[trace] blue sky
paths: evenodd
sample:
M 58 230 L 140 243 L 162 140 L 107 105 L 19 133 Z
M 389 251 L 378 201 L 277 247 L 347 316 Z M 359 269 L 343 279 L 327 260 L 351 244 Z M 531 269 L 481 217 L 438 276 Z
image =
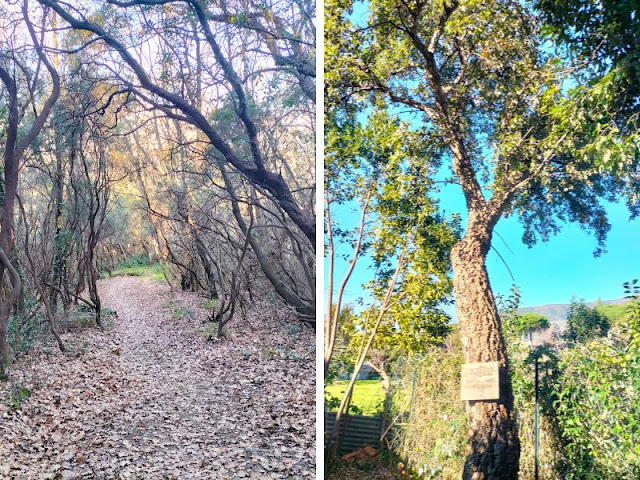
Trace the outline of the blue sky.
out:
M 596 258 L 592 255 L 596 245 L 594 237 L 574 224 L 565 224 L 561 232 L 546 243 L 540 243 L 530 248 L 521 243 L 522 227 L 516 218 L 501 220 L 495 230 L 505 242 L 494 235 L 493 245 L 498 250 L 513 274 L 522 294 L 522 306 L 532 306 L 551 303 L 568 303 L 573 296 L 590 301 L 616 299 L 624 296 L 622 283 L 640 276 L 640 258 L 638 254 L 637 243 L 640 236 L 640 224 L 637 220 L 629 221 L 629 212 L 623 204 L 609 204 L 607 209 L 612 227 L 607 239 L 607 252 Z M 488 255 L 487 266 L 494 291 L 506 293 L 509 289 L 512 281 L 507 269 L 494 251 Z
M 487 267 L 494 292 L 507 294 L 514 280 L 521 290 L 523 307 L 554 303 L 568 303 L 573 296 L 589 301 L 617 299 L 624 296 L 622 283 L 640 276 L 640 260 L 636 246 L 640 235 L 640 220 L 631 220 L 627 207 L 622 200 L 619 204 L 609 202 L 606 206 L 611 226 L 606 245 L 607 252 L 596 258 L 593 254 L 596 247 L 595 237 L 575 224 L 565 223 L 558 235 L 554 236 L 546 243 L 540 242 L 531 248 L 522 243 L 523 228 L 516 216 L 500 220 L 495 229 L 492 243 L 493 247 L 487 258 Z M 459 187 L 451 185 L 440 196 L 442 207 L 449 212 L 465 212 L 464 201 Z
M 624 296 L 622 282 L 640 277 L 640 257 L 637 245 L 640 238 L 640 220 L 629 221 L 629 213 L 623 202 L 619 204 L 606 204 L 612 227 L 607 240 L 607 252 L 596 258 L 592 255 L 596 245 L 595 238 L 574 224 L 564 224 L 560 233 L 545 243 L 540 242 L 530 249 L 521 242 L 523 230 L 516 217 L 501 220 L 496 226 L 493 245 L 504 261 L 492 250 L 486 260 L 493 292 L 507 294 L 513 282 L 511 273 L 522 294 L 521 303 L 523 307 L 554 303 L 568 303 L 573 296 L 589 301 L 617 299 Z M 345 303 L 353 303 L 364 294 L 361 285 L 369 280 L 372 274 L 371 265 L 368 259 L 362 257 L 346 289 Z M 458 186 L 451 185 L 440 196 L 442 208 L 450 213 L 464 211 L 463 199 Z M 358 217 L 350 213 L 348 208 L 340 208 L 341 225 L 357 225 Z M 347 263 L 338 261 L 336 272 L 336 283 L 340 283 Z

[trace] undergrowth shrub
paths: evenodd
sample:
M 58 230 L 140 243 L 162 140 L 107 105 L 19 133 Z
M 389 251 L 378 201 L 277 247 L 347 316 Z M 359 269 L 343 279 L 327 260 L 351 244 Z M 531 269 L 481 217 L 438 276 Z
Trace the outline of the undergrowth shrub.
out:
M 459 478 L 463 467 L 467 442 L 466 436 L 467 426 L 463 402 L 459 401 L 460 391 L 460 371 L 463 360 L 458 338 L 454 333 L 451 338 L 451 345 L 444 347 L 433 347 L 420 357 L 416 357 L 413 361 L 398 365 L 395 374 L 396 380 L 393 385 L 393 404 L 391 417 L 393 431 L 390 441 L 392 448 L 400 458 L 405 460 L 406 468 L 418 478 L 425 479 L 446 479 Z
M 539 478 L 550 480 L 559 480 L 558 467 L 563 460 L 563 451 L 559 446 L 557 430 L 549 417 L 544 414 L 544 398 L 545 392 L 542 381 L 551 377 L 557 363 L 557 357 L 554 351 L 548 348 L 541 348 L 534 352 L 523 342 L 514 342 L 509 344 L 509 352 L 510 370 L 514 395 L 514 405 L 521 448 L 519 471 L 520 479 L 533 479 L 535 468 L 535 356 L 539 361 L 539 377 L 541 381 L 539 391 L 540 398 L 539 407 Z
M 184 307 L 178 307 L 172 311 L 172 317 L 177 320 L 183 320 L 181 319 L 192 317 L 194 313 L 190 310 Z
M 554 376 L 546 387 L 549 392 L 545 396 L 547 413 L 556 423 L 561 439 L 565 456 L 559 467 L 562 477 L 568 480 L 628 480 L 640 478 L 640 348 L 640 331 L 627 325 L 605 339 L 599 339 L 563 352 Z
M 204 302 L 200 304 L 200 308 L 208 310 L 211 310 L 218 307 L 220 303 L 220 299 L 209 299 Z
M 28 388 L 24 387 L 21 383 L 17 382 L 13 382 L 9 388 L 7 392 L 6 402 L 7 406 L 17 410 L 21 408 L 24 401 L 29 398 L 32 392 Z
M 18 358 L 29 351 L 37 339 L 45 333 L 46 327 L 42 319 L 37 315 L 23 316 L 25 315 L 13 315 L 8 319 L 7 330 L 7 340 L 15 358 Z
M 137 255 L 133 255 L 128 257 L 124 259 L 118 264 L 117 269 L 121 269 L 134 267 L 141 266 L 146 266 L 148 263 L 148 257 L 144 254 L 139 254 Z
M 326 410 L 335 412 L 339 407 L 342 399 L 335 396 L 331 393 L 325 390 L 324 393 L 324 405 Z M 351 403 L 348 410 L 348 414 L 355 415 L 362 415 L 363 413 L 361 409 L 355 404 Z

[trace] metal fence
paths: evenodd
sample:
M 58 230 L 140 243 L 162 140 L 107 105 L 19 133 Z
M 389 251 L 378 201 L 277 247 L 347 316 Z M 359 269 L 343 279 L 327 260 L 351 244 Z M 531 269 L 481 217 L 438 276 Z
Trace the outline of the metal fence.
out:
M 340 454 L 348 453 L 368 445 L 378 448 L 383 431 L 383 419 L 382 415 L 376 416 L 346 415 L 342 417 L 340 424 L 340 431 L 338 437 L 340 439 L 340 448 L 338 452 Z M 335 424 L 336 414 L 332 412 L 325 412 L 324 418 L 325 448 Z

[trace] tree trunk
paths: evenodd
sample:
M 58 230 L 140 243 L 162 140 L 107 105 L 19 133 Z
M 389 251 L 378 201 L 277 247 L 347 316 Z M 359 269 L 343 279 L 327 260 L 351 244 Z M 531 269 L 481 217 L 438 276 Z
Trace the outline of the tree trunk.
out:
M 217 289 L 214 269 L 209 252 L 204 242 L 198 233 L 197 229 L 190 223 L 191 229 L 191 233 L 193 237 L 198 255 L 202 263 L 204 269 L 207 282 L 208 293 L 208 297 L 212 299 L 218 299 L 219 295 Z
M 502 337 L 500 321 L 485 264 L 485 260 L 490 244 L 492 227 L 487 225 L 474 225 L 471 220 L 466 235 L 453 249 L 451 253 L 456 310 L 466 363 L 498 361 L 500 366 L 500 399 L 496 401 L 469 401 L 467 407 L 470 444 L 463 475 L 463 480 L 512 480 L 518 478 L 520 447 L 514 412 L 514 401 L 505 345 Z
M 7 321 L 0 317 L 0 381 L 5 377 L 9 361 L 9 351 L 7 339 Z
M 232 212 L 242 232 L 247 238 L 262 271 L 274 288 L 276 292 L 286 303 L 294 308 L 296 312 L 303 317 L 311 318 L 315 318 L 315 304 L 310 304 L 301 299 L 291 286 L 286 285 L 280 278 L 277 273 L 278 267 L 272 263 L 264 252 L 259 240 L 255 237 L 248 227 L 241 212 L 234 185 L 227 172 L 226 167 L 222 161 L 217 161 L 224 182 L 225 188 L 229 194 L 232 208 Z
M 55 146 L 56 168 L 53 185 L 53 194 L 55 203 L 53 224 L 55 229 L 54 238 L 54 250 L 51 280 L 52 286 L 49 293 L 49 302 L 51 306 L 52 313 L 56 313 L 57 309 L 57 292 L 56 287 L 61 285 L 62 262 L 64 241 L 62 237 L 62 219 L 63 197 L 63 186 L 64 176 L 63 163 L 62 140 L 60 137 L 60 132 L 56 132 Z
M 24 289 L 21 288 L 19 296 L 15 306 L 15 311 L 16 315 L 24 315 L 26 311 L 25 296 Z M 22 277 L 22 270 L 21 265 L 18 259 L 15 247 L 12 248 L 10 260 L 14 268 L 18 273 L 21 279 Z M 14 278 L 11 281 L 12 286 L 16 289 L 16 282 Z

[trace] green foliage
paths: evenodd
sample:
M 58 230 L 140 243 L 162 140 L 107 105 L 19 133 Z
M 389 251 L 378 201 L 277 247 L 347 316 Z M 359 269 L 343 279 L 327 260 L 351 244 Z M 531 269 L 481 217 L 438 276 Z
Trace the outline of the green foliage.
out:
M 602 337 L 606 336 L 609 330 L 610 326 L 608 318 L 597 309 L 588 307 L 583 301 L 578 301 L 572 298 L 567 318 L 567 329 L 564 335 L 565 339 L 572 344 L 577 342 L 582 343 L 594 337 Z
M 548 346 L 539 346 L 533 350 L 523 342 L 509 345 L 509 355 L 510 367 L 521 448 L 520 469 L 520 475 L 524 478 L 533 478 L 535 467 L 534 449 L 535 439 L 535 359 L 538 359 L 540 379 L 549 379 L 556 366 L 558 357 L 554 349 Z M 540 478 L 551 479 L 559 479 L 558 468 L 559 468 L 558 457 L 564 455 L 561 448 L 562 442 L 557 432 L 556 424 L 551 416 L 541 414 L 539 418 L 539 458 L 544 460 L 539 463 Z M 544 399 L 550 395 L 542 388 L 538 394 Z
M 629 303 L 614 305 L 598 305 L 595 307 L 598 312 L 603 315 L 608 319 L 610 325 L 613 326 L 618 325 L 624 322 L 628 321 L 629 315 Z
M 325 387 L 324 396 L 324 404 L 325 408 L 329 411 L 337 411 L 341 403 L 341 397 L 337 397 L 332 394 L 332 392 L 327 390 L 327 387 Z M 348 413 L 354 415 L 363 415 L 365 414 L 361 408 L 357 405 L 352 402 L 349 408 Z M 343 391 L 339 393 L 345 393 Z
M 179 320 L 193 316 L 193 312 L 188 309 L 184 307 L 178 307 L 172 311 L 172 318 Z
M 549 328 L 550 324 L 548 318 L 543 315 L 535 313 L 525 313 L 514 316 L 513 325 L 514 333 L 520 336 L 528 336 L 530 341 L 532 342 L 533 334 Z
M 133 267 L 137 267 L 146 266 L 148 263 L 148 257 L 144 254 L 139 254 L 137 255 L 130 256 L 120 262 L 117 269 L 125 269 Z
M 562 50 L 562 56 L 573 60 L 572 83 L 584 86 L 578 89 L 583 100 L 575 102 L 576 122 L 592 126 L 584 131 L 588 136 L 583 140 L 584 152 L 601 150 L 598 156 L 605 168 L 622 169 L 625 164 L 632 165 L 638 154 L 638 116 L 640 112 L 640 45 L 638 33 L 640 29 L 639 4 L 637 0 L 536 0 L 535 5 L 541 16 L 543 34 Z M 640 202 L 636 189 L 630 181 L 627 193 L 630 199 L 629 206 L 637 215 Z
M 206 341 L 211 341 L 218 336 L 218 324 L 209 322 L 199 329 L 199 331 L 203 336 Z
M 441 344 L 450 330 L 449 317 L 434 307 L 430 310 L 425 308 L 423 315 L 413 314 L 410 309 L 402 310 L 403 302 L 398 302 L 397 308 L 393 307 L 380 324 L 369 353 L 368 361 L 387 375 L 393 374 L 396 362 L 402 361 L 425 352 L 432 346 Z M 335 352 L 331 375 L 352 373 L 354 363 L 365 340 L 368 336 L 372 325 L 379 313 L 376 307 L 371 307 L 360 314 L 355 314 L 349 310 L 343 310 L 340 323 L 341 328 Z
M 533 478 L 535 467 L 534 449 L 535 437 L 534 421 L 535 413 L 535 390 L 534 361 L 538 359 L 541 374 L 544 378 L 557 362 L 557 356 L 554 350 L 547 346 L 540 346 L 533 350 L 530 345 L 522 341 L 527 326 L 535 326 L 545 323 L 546 318 L 542 316 L 531 316 L 529 322 L 523 322 L 517 311 L 520 305 L 520 289 L 513 285 L 507 297 L 497 295 L 501 321 L 504 326 L 514 398 L 514 403 L 521 447 L 520 467 L 519 471 L 521 478 Z M 545 462 L 540 462 L 539 467 L 540 478 L 551 480 L 558 479 L 556 461 L 559 448 L 558 436 L 546 417 L 542 416 L 540 420 L 539 437 L 540 458 L 544 458 Z
M 218 307 L 219 303 L 220 303 L 219 299 L 209 299 L 201 304 L 200 303 L 200 307 L 207 310 L 211 310 Z
M 609 225 L 602 199 L 614 200 L 617 192 L 629 190 L 636 177 L 640 139 L 636 130 L 617 125 L 618 103 L 624 94 L 612 71 L 595 84 L 577 84 L 566 56 L 553 56 L 554 45 L 545 42 L 538 12 L 525 2 L 489 0 L 452 2 L 402 3 L 379 0 L 368 2 L 369 15 L 357 19 L 350 17 L 355 1 L 331 0 L 326 4 L 326 99 L 330 107 L 329 118 L 350 134 L 342 143 L 327 136 L 327 151 L 347 151 L 358 136 L 359 125 L 382 110 L 405 121 L 404 144 L 423 144 L 422 156 L 434 165 L 450 163 L 453 131 L 459 132 L 481 186 L 498 204 L 503 203 L 502 216 L 517 215 L 524 227 L 523 241 L 529 246 L 558 232 L 562 222 L 573 221 L 594 232 L 598 242 L 597 252 L 602 252 Z M 394 28 L 411 19 L 407 28 Z
M 623 330 L 615 333 L 616 339 L 593 340 L 564 352 L 558 365 L 556 374 L 550 378 L 546 387 L 549 391 L 545 398 L 553 402 L 547 405 L 547 411 L 556 424 L 562 439 L 564 458 L 560 472 L 568 479 L 635 479 L 640 477 L 640 382 L 639 353 L 637 348 L 640 332 L 634 329 Z
M 353 327 L 356 321 L 353 317 L 356 317 L 352 305 L 345 305 L 340 312 L 339 324 L 340 326 L 337 336 L 332 359 L 326 376 L 325 377 L 325 382 L 330 384 L 335 380 L 341 378 L 347 378 L 352 374 L 355 360 L 354 355 L 352 338 L 351 334 L 354 332 Z
M 124 276 L 133 276 L 142 277 L 146 276 L 149 272 L 149 268 L 146 266 L 131 266 L 117 269 L 111 272 L 110 277 Z
M 26 318 L 21 315 L 12 315 L 9 319 L 7 326 L 7 341 L 16 358 L 28 352 L 36 340 L 45 333 L 46 328 L 42 320 L 39 316 L 35 315 Z
M 366 286 L 378 301 L 382 300 L 398 259 L 402 255 L 404 264 L 373 345 L 374 349 L 385 351 L 389 358 L 420 352 L 427 345 L 440 343 L 449 331 L 449 318 L 441 308 L 450 300 L 452 288 L 450 276 L 450 250 L 460 237 L 460 226 L 457 218 L 447 219 L 438 212 L 437 203 L 432 197 L 435 189 L 430 177 L 438 167 L 428 155 L 432 147 L 419 136 L 410 131 L 407 124 L 398 120 L 382 108 L 369 114 L 366 125 L 362 125 L 346 111 L 335 111 L 327 123 L 326 137 L 330 147 L 325 159 L 325 185 L 331 209 L 341 205 L 366 205 L 370 213 L 371 226 L 365 234 L 362 255 L 369 254 L 374 262 L 374 279 Z M 379 310 L 372 306 L 359 315 L 341 319 L 342 333 L 347 336 L 351 353 L 357 352 L 363 334 L 378 316 Z M 342 225 L 339 220 L 331 223 L 334 241 L 353 244 L 355 240 L 352 225 Z
M 520 305 L 521 295 L 519 287 L 517 285 L 513 284 L 510 289 L 509 294 L 506 296 L 500 293 L 495 294 L 496 304 L 503 327 L 503 331 L 507 337 L 507 344 L 508 344 L 515 340 L 517 341 L 518 331 L 518 325 L 516 321 L 518 315 L 517 311 Z
M 384 393 L 382 389 L 382 383 L 378 380 L 357 380 L 353 391 L 350 412 L 355 414 L 374 415 L 382 413 L 382 407 L 384 400 Z M 332 383 L 325 385 L 325 403 L 328 397 L 328 403 L 324 404 L 331 410 L 332 405 L 334 410 L 339 406 L 340 400 L 344 395 L 348 381 L 336 381 Z
M 640 70 L 639 66 L 640 50 L 639 38 L 640 26 L 640 3 L 636 0 L 536 0 L 535 5 L 541 11 L 544 22 L 544 32 L 566 49 L 566 53 L 577 59 L 590 59 L 577 73 L 581 81 L 596 83 L 609 74 L 614 73 L 616 90 L 625 94 L 617 96 L 617 107 L 619 120 L 628 119 L 639 111 L 640 85 Z
M 633 279 L 632 281 L 626 282 L 623 285 L 626 297 L 630 299 L 630 301 L 627 306 L 627 310 L 629 318 L 629 322 L 635 329 L 639 320 L 640 322 L 640 287 L 637 285 L 638 281 L 637 279 Z
M 6 404 L 10 407 L 17 410 L 22 408 L 22 405 L 25 400 L 29 398 L 32 392 L 27 388 L 23 387 L 20 383 L 13 382 L 9 388 L 7 394 Z
M 540 395 L 545 420 L 551 434 L 552 445 L 559 454 L 554 469 L 559 478 L 572 480 L 619 479 L 634 479 L 640 476 L 640 360 L 640 317 L 632 284 L 624 284 L 632 300 L 628 305 L 628 319 L 614 325 L 606 338 L 593 336 L 602 333 L 602 315 L 578 302 L 573 302 L 572 314 L 581 321 L 573 336 L 577 341 L 573 347 L 557 352 L 538 350 L 537 354 L 545 360 L 541 362 L 541 390 Z M 521 385 L 525 375 L 514 369 L 514 386 Z
M 467 421 L 464 409 L 464 403 L 459 400 L 460 390 L 460 372 L 463 361 L 462 350 L 457 333 L 453 333 L 447 340 L 448 346 L 432 347 L 422 355 L 398 367 L 393 389 L 393 407 L 392 418 L 398 419 L 391 440 L 396 453 L 406 462 L 407 469 L 422 479 L 440 478 L 445 479 L 459 477 L 463 466 L 467 442 Z

